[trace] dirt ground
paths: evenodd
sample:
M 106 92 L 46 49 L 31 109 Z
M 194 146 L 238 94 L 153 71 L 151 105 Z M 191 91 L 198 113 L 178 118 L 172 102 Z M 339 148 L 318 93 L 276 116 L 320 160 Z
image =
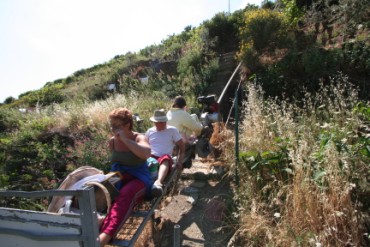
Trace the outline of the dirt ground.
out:
M 215 162 L 203 161 L 197 158 L 190 169 L 184 169 L 175 189 L 165 198 L 161 205 L 155 213 L 155 246 L 165 247 L 174 246 L 174 241 L 178 239 L 179 246 L 227 246 L 230 239 L 234 232 L 233 224 L 229 221 L 231 212 L 232 202 L 233 196 L 230 183 L 223 174 L 222 164 L 215 164 Z M 174 234 L 176 225 L 180 227 L 179 234 Z

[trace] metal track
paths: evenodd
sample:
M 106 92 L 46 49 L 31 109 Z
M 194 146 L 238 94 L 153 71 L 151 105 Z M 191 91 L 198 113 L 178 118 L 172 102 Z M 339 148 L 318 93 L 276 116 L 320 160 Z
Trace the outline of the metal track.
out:
M 144 202 L 140 205 L 133 211 L 128 219 L 125 223 L 121 228 L 119 232 L 115 238 L 112 242 L 112 246 L 117 246 L 130 247 L 134 246 L 137 240 L 141 234 L 144 229 L 147 222 L 153 217 L 155 209 L 157 208 L 159 204 L 172 186 L 173 183 L 177 181 L 178 175 L 180 171 L 178 169 L 174 169 L 171 173 L 166 179 L 163 189 L 163 193 L 162 196 L 156 198 L 149 202 Z M 143 210 L 142 207 L 146 207 L 148 208 Z

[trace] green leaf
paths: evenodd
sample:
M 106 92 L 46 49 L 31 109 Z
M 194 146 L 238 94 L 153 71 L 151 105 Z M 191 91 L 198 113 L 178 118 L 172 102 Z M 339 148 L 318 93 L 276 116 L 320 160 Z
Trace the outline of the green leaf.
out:
M 315 173 L 314 176 L 314 180 L 317 181 L 319 180 L 327 174 L 326 171 L 319 171 Z

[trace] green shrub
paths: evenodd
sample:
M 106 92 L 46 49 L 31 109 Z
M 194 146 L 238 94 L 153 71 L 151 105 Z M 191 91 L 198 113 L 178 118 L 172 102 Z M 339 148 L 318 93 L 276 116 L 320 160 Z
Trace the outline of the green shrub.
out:
M 101 87 L 97 86 L 93 86 L 93 87 L 88 89 L 86 93 L 87 93 L 87 98 L 88 96 L 89 100 L 93 101 L 106 99 L 108 96 L 108 91 Z
M 366 121 L 370 121 L 370 107 L 369 103 L 359 102 L 354 109 L 354 112 L 358 113 L 363 120 Z
M 1 108 L 0 111 L 0 133 L 10 132 L 13 131 L 18 128 L 18 124 L 25 116 L 19 110 L 13 109 L 7 109 Z M 1 133 L 0 135 L 1 137 Z
M 169 98 L 173 98 L 178 95 L 183 95 L 184 91 L 181 87 L 181 82 L 177 76 L 173 76 L 167 75 L 163 73 L 159 73 L 155 74 L 156 73 L 150 73 L 149 76 L 149 81 L 148 85 L 142 85 L 143 89 L 142 93 L 145 95 L 149 92 L 153 92 L 156 94 L 161 95 L 162 99 Z
M 311 81 L 316 81 L 316 84 L 320 78 L 328 77 L 336 72 L 339 68 L 335 67 L 337 63 L 335 55 L 322 49 L 317 48 L 313 48 L 304 52 L 302 56 L 302 61 L 303 71 L 306 78 Z
M 293 26 L 295 27 L 297 25 L 298 21 L 302 18 L 304 13 L 297 5 L 296 0 L 282 0 L 284 12 L 287 15 L 289 22 Z
M 10 96 L 11 97 L 7 97 L 4 101 L 4 104 L 9 104 L 15 101 L 16 99 L 15 98 Z
M 61 89 L 63 88 L 63 84 L 53 84 L 53 85 L 45 87 L 39 90 L 34 91 L 27 94 L 22 95 L 22 97 L 20 96 L 21 101 L 25 104 L 30 106 L 43 105 L 50 105 L 54 103 L 59 103 L 64 102 L 65 98 L 62 94 Z
M 277 145 L 279 146 L 278 150 L 272 150 L 253 152 L 242 152 L 240 155 L 240 159 L 249 170 L 250 174 L 249 176 L 254 178 L 257 184 L 260 190 L 265 186 L 272 181 L 277 181 L 285 183 L 291 182 L 291 176 L 294 172 L 291 165 L 291 161 L 289 157 L 288 149 L 281 145 Z
M 245 51 L 252 49 L 261 54 L 264 50 L 272 50 L 278 47 L 283 46 L 286 36 L 287 28 L 287 23 L 286 19 L 284 15 L 278 12 L 270 10 L 264 9 L 259 9 L 257 10 L 249 11 L 245 12 L 245 22 L 240 31 L 242 42 L 239 52 L 242 58 L 246 57 Z
M 358 73 L 366 75 L 370 75 L 370 49 L 369 45 L 367 45 L 365 41 L 360 41 L 358 42 L 350 43 L 346 43 L 343 50 L 343 57 L 342 66 L 344 70 L 350 73 L 351 71 L 352 70 L 357 72 L 355 73 Z
M 107 145 L 107 140 L 106 135 L 102 135 L 97 132 L 91 133 L 85 136 L 81 135 L 78 140 L 76 140 L 74 147 L 69 149 L 69 155 L 72 157 L 76 167 L 85 165 L 92 166 L 107 172 L 110 170 L 109 162 L 108 161 L 109 155 L 109 151 Z
M 164 58 L 166 61 L 170 61 L 179 59 L 181 56 L 182 50 L 187 41 L 188 41 L 193 34 L 193 29 L 191 26 L 187 26 L 179 35 L 173 35 L 169 36 L 166 40 L 162 41 L 162 44 L 158 47 L 151 46 L 152 51 L 153 50 L 150 55 L 155 54 L 155 58 L 158 59 Z
M 238 23 L 242 17 L 241 12 L 237 12 L 230 15 L 223 13 L 219 13 L 215 15 L 212 19 L 203 23 L 204 27 L 208 29 L 209 37 L 209 42 L 212 42 L 212 49 L 217 52 L 224 53 L 236 50 L 239 42 L 238 31 Z
M 8 186 L 9 184 L 9 176 L 5 174 L 0 174 L 0 187 L 3 188 Z
M 202 80 L 205 83 L 200 83 L 196 85 L 195 94 L 196 95 L 203 95 L 210 82 L 211 82 L 216 79 L 215 78 L 220 68 L 219 65 L 219 58 L 213 58 L 204 65 L 203 65 L 202 69 L 202 73 L 201 73 L 203 77 Z
M 194 71 L 194 72 L 198 71 L 202 64 L 203 59 L 203 55 L 201 50 L 199 50 L 193 49 L 186 53 L 186 55 L 181 58 L 178 63 L 177 70 L 180 75 L 185 75 L 190 73 Z

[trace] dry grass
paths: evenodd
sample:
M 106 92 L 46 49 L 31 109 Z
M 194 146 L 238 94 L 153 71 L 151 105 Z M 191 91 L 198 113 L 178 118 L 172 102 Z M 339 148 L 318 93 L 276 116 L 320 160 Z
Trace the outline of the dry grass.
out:
M 313 95 L 308 95 L 304 100 L 305 106 L 300 108 L 290 103 L 264 98 L 263 91 L 257 85 L 248 85 L 247 101 L 244 106 L 244 118 L 241 124 L 240 145 L 241 151 L 253 151 L 260 152 L 268 150 L 276 150 L 276 138 L 283 140 L 288 149 L 290 164 L 294 172 L 289 181 L 265 180 L 262 188 L 256 185 L 256 178 L 251 175 L 248 168 L 241 164 L 239 170 L 241 183 L 238 189 L 236 198 L 239 202 L 241 226 L 238 231 L 239 243 L 245 246 L 366 246 L 365 212 L 361 212 L 358 203 L 352 199 L 353 190 L 356 186 L 351 180 L 355 173 L 369 170 L 370 169 L 348 151 L 356 140 L 356 132 L 361 122 L 353 112 L 353 108 L 358 101 L 356 91 L 348 82 L 345 77 L 333 79 L 332 84 L 321 88 L 320 93 Z M 348 149 L 337 148 L 344 146 Z
M 148 119 L 153 113 L 155 109 L 163 108 L 168 109 L 169 107 L 170 101 L 159 94 L 159 95 L 154 94 L 147 96 L 139 96 L 138 93 L 133 92 L 129 95 L 117 94 L 107 99 L 93 102 L 70 102 L 67 106 L 61 105 L 54 105 L 42 111 L 39 117 L 49 117 L 56 120 L 54 125 L 61 128 L 65 127 L 71 130 L 82 130 L 87 128 L 95 130 L 104 130 L 109 131 L 108 116 L 112 110 L 121 107 L 125 107 L 129 109 L 134 113 L 139 113 L 141 118 L 144 119 L 143 132 L 152 125 Z
M 213 124 L 213 130 L 212 135 L 210 139 L 210 144 L 212 145 L 213 149 L 213 157 L 216 159 L 220 158 L 221 155 L 227 158 L 231 155 L 231 157 L 234 156 L 234 152 L 230 152 L 230 150 L 227 150 L 227 146 L 228 148 L 233 142 L 233 135 L 232 131 L 228 130 L 225 125 L 224 123 L 218 122 Z
M 105 129 L 108 127 L 108 118 L 109 112 L 116 108 L 121 107 L 127 107 L 132 110 L 132 102 L 128 98 L 123 95 L 117 95 L 102 101 L 97 101 L 89 103 L 76 103 L 70 104 L 66 107 L 62 105 L 54 105 L 52 109 L 51 115 L 57 116 L 57 121 L 56 125 L 61 127 L 65 127 L 67 126 L 72 129 L 77 129 L 86 128 L 87 126 L 92 127 L 98 129 L 102 128 Z M 48 114 L 50 114 L 50 108 L 45 111 Z

